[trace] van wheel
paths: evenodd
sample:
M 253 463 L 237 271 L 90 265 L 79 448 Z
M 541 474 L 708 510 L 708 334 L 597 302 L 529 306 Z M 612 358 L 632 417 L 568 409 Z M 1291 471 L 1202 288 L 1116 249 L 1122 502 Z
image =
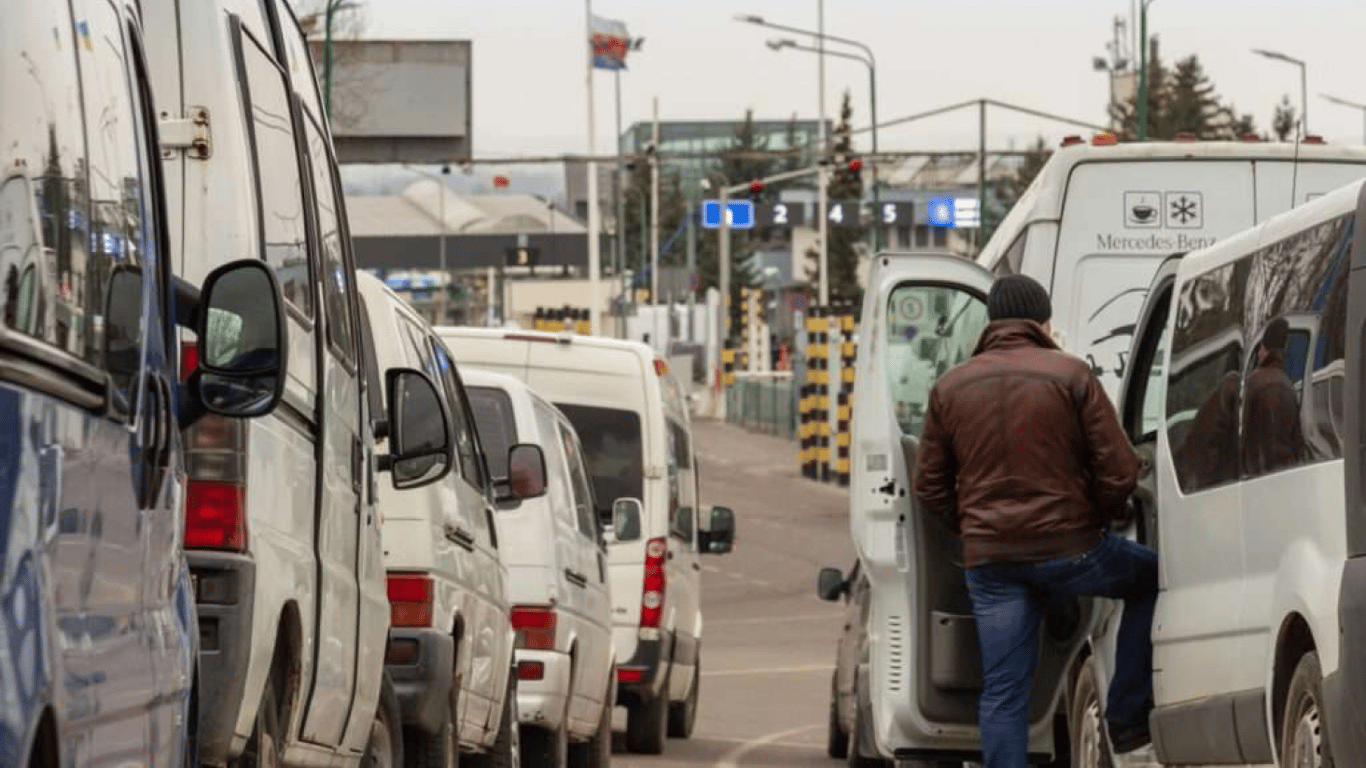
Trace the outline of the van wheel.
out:
M 439 731 L 433 734 L 414 727 L 404 728 L 405 751 L 408 768 L 458 768 L 458 716 L 457 704 L 459 693 L 459 679 L 453 679 L 448 697 L 448 716 Z
M 536 726 L 526 726 L 521 730 L 522 754 L 525 762 L 530 766 L 549 768 L 564 768 L 568 763 L 568 753 L 569 749 L 567 723 L 562 723 L 553 729 Z
M 694 729 L 699 701 L 700 671 L 700 657 L 695 661 L 693 678 L 688 696 L 683 703 L 670 703 L 668 736 L 685 739 L 690 738 Z
M 893 768 L 894 762 L 878 757 L 866 757 L 864 749 L 871 746 L 872 739 L 867 738 L 866 728 L 863 715 L 863 703 L 860 692 L 856 688 L 854 697 L 855 703 L 853 725 L 849 734 L 849 744 L 846 757 L 848 767 L 853 768 Z
M 267 678 L 250 739 L 243 754 L 232 764 L 233 768 L 283 768 L 284 734 L 281 694 L 281 665 L 277 663 Z
M 361 768 L 401 768 L 404 756 L 400 708 L 387 671 L 383 676 L 380 697 Z
M 850 743 L 850 735 L 842 730 L 839 718 L 837 682 L 832 676 L 832 687 L 829 711 L 827 739 L 827 755 L 834 759 L 847 759 Z
M 571 768 L 609 768 L 611 761 L 613 732 L 612 723 L 614 686 L 617 676 L 614 667 L 609 673 L 607 690 L 604 695 L 598 728 L 590 740 L 580 744 L 571 744 L 569 748 L 569 764 Z
M 1286 700 L 1281 735 L 1280 765 L 1290 768 L 1333 768 L 1334 764 L 1323 719 L 1323 700 L 1321 668 L 1316 653 L 1311 651 L 1301 658 L 1293 675 Z
M 1077 768 L 1113 768 L 1106 724 L 1101 704 L 1094 659 L 1089 657 L 1082 665 L 1073 694 L 1069 723 L 1071 755 L 1071 765 Z
M 634 703 L 628 707 L 628 719 L 626 737 L 626 746 L 629 751 L 643 754 L 658 755 L 663 753 L 667 735 L 669 707 L 668 693 L 671 673 L 666 673 L 660 693 L 653 700 Z
M 508 680 L 498 734 L 494 744 L 486 753 L 466 756 L 458 762 L 472 768 L 519 768 L 522 763 L 522 746 L 519 730 L 519 712 L 517 705 L 516 675 L 513 671 Z M 534 766 L 538 764 L 529 763 Z

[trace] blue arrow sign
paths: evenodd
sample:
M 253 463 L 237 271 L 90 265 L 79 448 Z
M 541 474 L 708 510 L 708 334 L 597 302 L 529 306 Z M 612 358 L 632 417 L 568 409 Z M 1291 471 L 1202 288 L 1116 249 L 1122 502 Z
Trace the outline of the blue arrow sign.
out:
M 753 202 L 749 200 L 728 200 L 727 205 L 729 217 L 728 227 L 735 229 L 750 229 L 754 227 L 755 221 L 755 207 Z M 721 205 L 719 200 L 704 200 L 702 204 L 702 221 L 704 228 L 712 229 L 721 228 Z

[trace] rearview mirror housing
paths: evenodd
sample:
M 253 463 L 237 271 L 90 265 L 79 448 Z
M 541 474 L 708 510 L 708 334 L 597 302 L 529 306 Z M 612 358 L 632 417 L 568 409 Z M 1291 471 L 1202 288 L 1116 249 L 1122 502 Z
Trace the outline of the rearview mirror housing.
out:
M 643 506 L 640 500 L 632 498 L 619 498 L 613 502 L 611 529 L 616 542 L 626 542 L 640 540 L 643 515 Z
M 239 418 L 259 417 L 272 412 L 280 403 L 287 374 L 287 324 L 278 281 L 272 269 L 263 260 L 247 259 L 229 263 L 214 270 L 205 280 L 200 296 L 197 331 L 198 368 L 193 375 L 193 388 L 204 408 L 218 415 Z
M 538 498 L 547 494 L 547 469 L 543 451 L 540 446 L 528 443 L 513 445 L 509 450 L 508 465 L 508 483 L 513 497 L 522 500 Z
M 448 414 L 436 387 L 426 375 L 416 370 L 397 368 L 386 372 L 386 390 L 388 394 L 389 443 L 390 453 L 380 467 L 391 472 L 394 488 L 404 490 L 426 486 L 443 479 L 453 468 L 455 459 Z
M 838 601 L 846 592 L 846 579 L 840 570 L 836 568 L 822 568 L 818 575 L 817 593 L 821 600 L 832 602 Z
M 699 531 L 699 542 L 703 554 L 727 554 L 733 551 L 736 531 L 736 517 L 734 511 L 726 507 L 712 507 L 708 530 Z

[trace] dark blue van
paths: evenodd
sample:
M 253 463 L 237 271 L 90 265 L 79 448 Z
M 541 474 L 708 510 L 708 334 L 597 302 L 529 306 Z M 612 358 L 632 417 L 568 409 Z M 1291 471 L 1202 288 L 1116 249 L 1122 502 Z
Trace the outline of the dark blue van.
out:
M 227 264 L 208 276 L 201 291 L 178 283 L 170 276 L 157 135 L 134 4 L 126 0 L 3 0 L 0 4 L 0 767 L 193 764 L 197 634 L 193 587 L 182 551 L 183 472 L 179 432 L 205 411 L 232 417 L 263 416 L 275 407 L 285 375 L 283 307 L 275 275 L 258 259 Z M 186 386 L 179 385 L 177 324 L 198 332 L 198 368 Z

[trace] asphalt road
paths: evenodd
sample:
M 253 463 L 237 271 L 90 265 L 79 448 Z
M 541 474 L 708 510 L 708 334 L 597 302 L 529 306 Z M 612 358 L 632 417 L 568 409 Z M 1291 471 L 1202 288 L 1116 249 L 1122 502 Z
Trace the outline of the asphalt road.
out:
M 622 753 L 619 746 L 612 762 L 621 768 L 691 766 L 723 768 L 785 768 L 842 765 L 825 756 L 825 736 L 836 641 L 842 627 L 841 605 L 822 602 L 814 594 L 819 567 L 835 566 L 847 571 L 855 558 L 848 528 L 847 493 L 836 485 L 802 480 L 797 471 L 797 443 L 754 434 L 723 423 L 695 420 L 695 444 L 701 470 L 703 510 L 716 503 L 737 511 L 737 546 L 730 556 L 704 558 L 703 587 L 704 628 L 700 709 L 694 736 L 687 740 L 670 739 L 663 756 L 649 757 Z M 625 729 L 625 709 L 617 708 L 616 728 Z

